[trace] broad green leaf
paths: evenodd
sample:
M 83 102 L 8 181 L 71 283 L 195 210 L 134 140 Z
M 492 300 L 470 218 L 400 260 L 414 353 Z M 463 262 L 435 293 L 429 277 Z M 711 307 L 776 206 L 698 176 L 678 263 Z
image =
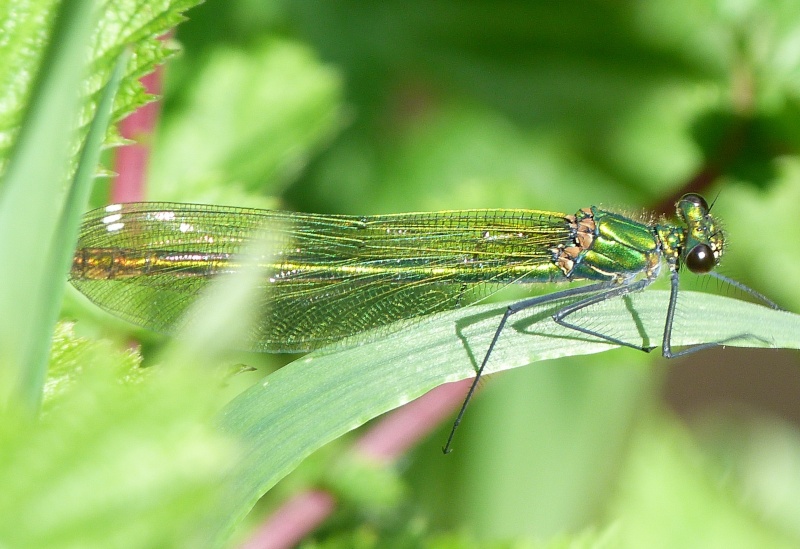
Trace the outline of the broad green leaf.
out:
M 395 80 L 418 77 L 507 113 L 511 119 L 561 124 L 567 120 L 585 128 L 628 108 L 656 86 L 670 79 L 695 79 L 700 71 L 638 27 L 638 11 L 631 3 L 600 4 L 587 0 L 566 3 L 524 2 L 497 4 L 486 2 L 437 2 L 388 0 L 380 3 L 364 5 L 352 2 L 322 4 L 291 0 L 288 4 L 293 23 L 304 29 L 326 57 L 336 59 L 351 75 L 352 94 L 366 104 L 378 102 L 376 96 L 390 90 Z
M 317 448 L 374 417 L 414 399 L 441 384 L 473 376 L 495 330 L 504 307 L 503 303 L 477 306 L 424 319 L 380 339 L 340 350 L 330 348 L 305 356 L 268 377 L 229 404 L 220 419 L 224 431 L 240 437 L 247 450 L 242 469 L 231 478 L 228 504 L 240 511 L 232 520 L 239 521 L 258 498 Z M 727 345 L 800 348 L 800 316 L 706 293 L 682 292 L 672 342 L 677 345 L 722 341 L 749 333 L 749 337 L 729 341 Z M 502 334 L 486 372 L 495 372 L 547 359 L 594 353 L 613 348 L 607 343 L 592 341 L 549 320 L 549 316 L 558 308 L 552 305 L 518 314 Z M 659 346 L 668 293 L 654 290 L 631 296 L 630 300 L 609 300 L 580 316 L 584 323 L 629 341 Z
M 158 147 L 154 150 L 151 186 L 154 200 L 172 200 L 189 199 L 210 203 L 237 203 L 238 196 L 248 191 L 251 195 L 267 186 L 266 191 L 277 193 L 297 178 L 314 154 L 330 140 L 343 124 L 341 104 L 342 82 L 336 70 L 320 63 L 309 49 L 299 43 L 273 39 L 247 52 L 232 48 L 216 50 L 193 78 L 191 90 L 182 108 L 165 113 L 164 127 L 158 138 Z

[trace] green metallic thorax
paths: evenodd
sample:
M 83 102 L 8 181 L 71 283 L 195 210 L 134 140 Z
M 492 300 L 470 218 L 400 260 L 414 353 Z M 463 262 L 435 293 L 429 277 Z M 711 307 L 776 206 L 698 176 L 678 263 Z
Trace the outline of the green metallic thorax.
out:
M 556 258 L 568 278 L 572 280 L 605 280 L 621 282 L 642 273 L 646 276 L 653 277 L 657 275 L 659 264 L 662 257 L 659 236 L 653 226 L 633 220 L 623 215 L 592 207 L 580 211 L 574 216 L 570 216 L 567 220 L 573 220 L 574 241 L 575 247 L 562 247 L 563 255 Z

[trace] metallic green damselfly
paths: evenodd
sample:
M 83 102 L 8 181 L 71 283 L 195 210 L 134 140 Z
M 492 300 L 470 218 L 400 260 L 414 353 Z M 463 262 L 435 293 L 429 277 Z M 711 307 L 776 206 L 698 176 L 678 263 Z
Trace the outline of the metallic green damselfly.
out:
M 671 335 L 678 294 L 678 272 L 683 266 L 697 274 L 710 274 L 774 308 L 778 306 L 759 293 L 714 271 L 724 251 L 724 235 L 705 200 L 697 194 L 686 194 L 676 204 L 678 223 L 643 221 L 592 206 L 571 214 L 529 210 L 472 210 L 368 216 L 323 215 L 202 205 L 166 203 L 135 203 L 111 205 L 85 215 L 71 272 L 71 282 L 95 304 L 133 323 L 163 333 L 175 333 L 185 312 L 213 277 L 239 270 L 246 252 L 255 239 L 267 239 L 273 253 L 258 266 L 265 272 L 257 307 L 260 317 L 250 337 L 251 350 L 271 352 L 303 352 L 391 323 L 455 307 L 507 285 L 585 281 L 589 284 L 523 300 L 508 307 L 501 319 L 453 427 L 454 432 L 509 317 L 524 309 L 561 300 L 571 301 L 552 316 L 557 324 L 611 343 L 648 351 L 652 350 L 576 324 L 568 317 L 590 305 L 639 291 L 653 283 L 666 263 L 672 285 L 663 332 L 662 355 L 669 358 L 719 345 L 711 342 L 672 351 Z M 449 449 L 452 431 L 444 450 Z

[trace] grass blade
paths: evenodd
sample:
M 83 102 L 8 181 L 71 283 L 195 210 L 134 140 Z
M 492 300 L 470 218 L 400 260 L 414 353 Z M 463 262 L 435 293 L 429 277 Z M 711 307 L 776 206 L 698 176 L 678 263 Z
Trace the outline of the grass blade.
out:
M 324 350 L 307 355 L 271 375 L 235 399 L 224 410 L 220 420 L 222 428 L 242 440 L 246 450 L 246 460 L 230 481 L 229 504 L 235 510 L 229 529 L 244 517 L 258 498 L 319 447 L 371 419 L 416 398 L 441 384 L 474 376 L 476 363 L 481 359 L 503 311 L 504 304 L 487 304 L 438 315 L 379 340 L 341 350 Z M 708 293 L 681 292 L 681 303 L 693 305 L 679 308 L 673 340 L 674 346 L 724 340 L 747 332 L 753 336 L 730 344 L 743 346 L 800 348 L 800 316 Z M 548 320 L 557 306 L 551 305 L 518 314 L 500 339 L 486 372 L 495 372 L 547 359 L 595 353 L 613 348 L 607 343 L 589 340 Z M 650 346 L 660 344 L 668 291 L 648 291 L 624 300 L 610 300 L 591 309 L 591 321 L 632 342 L 645 338 Z

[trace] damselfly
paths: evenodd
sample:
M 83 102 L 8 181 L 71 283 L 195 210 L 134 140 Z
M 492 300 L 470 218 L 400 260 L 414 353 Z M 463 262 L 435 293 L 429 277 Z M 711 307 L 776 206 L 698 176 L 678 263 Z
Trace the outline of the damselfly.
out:
M 265 273 L 257 301 L 258 321 L 249 339 L 252 350 L 271 352 L 307 351 L 390 323 L 456 307 L 507 285 L 585 281 L 589 284 L 523 300 L 508 307 L 500 321 L 444 448 L 448 451 L 453 435 L 507 321 L 515 313 L 544 303 L 571 300 L 552 316 L 557 324 L 612 343 L 648 351 L 652 349 L 580 325 L 570 318 L 574 313 L 604 300 L 621 297 L 651 285 L 666 264 L 671 284 L 661 348 L 664 357 L 678 356 L 717 345 L 709 342 L 673 352 L 671 338 L 678 293 L 678 271 L 684 266 L 694 273 L 710 274 L 774 308 L 778 306 L 759 293 L 714 271 L 724 251 L 724 235 L 705 200 L 697 194 L 686 194 L 676 204 L 678 223 L 643 221 L 592 206 L 571 214 L 529 210 L 472 210 L 368 216 L 323 215 L 203 205 L 164 203 L 135 203 L 111 205 L 86 214 L 71 272 L 71 282 L 95 304 L 133 323 L 160 332 L 175 333 L 185 312 L 213 277 L 238 271 L 254 239 L 266 239 L 272 251 L 258 266 Z

